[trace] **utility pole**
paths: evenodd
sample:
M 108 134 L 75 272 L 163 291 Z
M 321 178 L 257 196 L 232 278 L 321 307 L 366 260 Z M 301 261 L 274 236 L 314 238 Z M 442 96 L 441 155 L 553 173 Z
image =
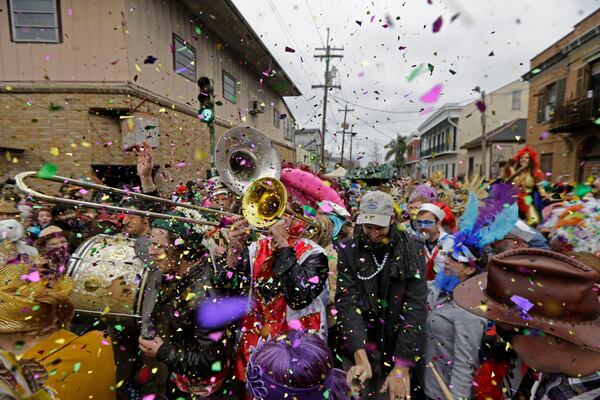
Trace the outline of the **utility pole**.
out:
M 327 102 L 328 92 L 329 88 L 342 88 L 338 85 L 332 85 L 329 67 L 331 58 L 343 58 L 343 55 L 330 53 L 333 51 L 343 51 L 344 47 L 340 48 L 331 47 L 329 43 L 329 28 L 327 28 L 327 39 L 325 48 L 316 48 L 315 51 L 325 51 L 325 54 L 315 54 L 314 58 L 325 59 L 325 83 L 322 85 L 312 85 L 312 89 L 319 88 L 324 88 L 322 124 L 320 159 L 320 172 L 325 174 L 325 145 L 326 123 Z
M 353 137 L 357 135 L 358 134 L 352 131 L 347 134 L 350 134 L 350 145 L 349 160 L 350 164 L 349 168 L 350 172 L 353 168 L 352 150 L 353 148 L 352 141 Z
M 486 179 L 488 176 L 486 164 L 487 145 L 486 140 L 486 112 L 485 93 L 484 89 L 481 93 L 481 99 L 483 112 L 482 110 L 481 115 L 482 136 L 481 141 L 481 152 L 482 156 L 481 169 L 481 176 Z
M 342 127 L 342 141 L 341 156 L 340 163 L 343 168 L 344 166 L 344 155 L 345 143 L 346 129 L 346 125 L 347 113 L 350 111 L 355 111 L 352 109 L 348 109 L 348 107 L 346 103 L 344 110 L 338 109 L 338 112 L 344 111 L 344 119 Z

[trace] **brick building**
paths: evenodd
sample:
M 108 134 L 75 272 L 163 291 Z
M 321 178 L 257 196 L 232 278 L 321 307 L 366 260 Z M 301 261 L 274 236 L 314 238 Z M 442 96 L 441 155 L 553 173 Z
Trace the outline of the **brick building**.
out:
M 522 77 L 530 83 L 527 144 L 536 148 L 541 154 L 541 165 L 543 170 L 549 173 L 548 177 L 554 180 L 563 175 L 569 180 L 583 180 L 594 174 L 600 176 L 600 127 L 596 122 L 600 116 L 600 8 L 578 23 L 570 33 L 536 56 L 531 61 L 531 70 Z
M 136 183 L 134 155 L 123 150 L 123 145 L 131 141 L 132 135 L 149 140 L 156 147 L 157 181 L 161 189 L 172 188 L 174 184 L 205 176 L 210 160 L 209 132 L 207 126 L 198 120 L 197 79 L 205 75 L 213 80 L 216 102 L 216 138 L 229 128 L 242 125 L 256 127 L 272 139 L 284 161 L 294 161 L 294 120 L 282 97 L 301 94 L 230 0 L 203 2 L 188 0 L 151 1 L 141 0 L 37 1 L 8 0 L 8 7 L 0 7 L 0 182 L 23 170 L 37 169 L 44 161 L 56 164 L 61 175 L 79 177 L 91 175 L 92 171 L 111 185 L 127 182 Z

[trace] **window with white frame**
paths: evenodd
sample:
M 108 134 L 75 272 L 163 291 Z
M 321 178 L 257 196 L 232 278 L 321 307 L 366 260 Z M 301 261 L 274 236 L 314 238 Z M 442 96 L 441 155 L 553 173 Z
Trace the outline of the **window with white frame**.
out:
M 59 8 L 58 0 L 9 0 L 9 16 L 11 31 L 11 38 L 13 42 L 61 43 L 60 21 Z
M 186 41 L 177 35 L 173 33 L 173 46 L 174 52 L 173 57 L 174 65 L 174 69 L 176 73 L 192 81 L 196 81 L 196 49 Z
M 236 81 L 234 77 L 230 74 L 224 71 L 223 72 L 223 97 L 231 103 L 236 104 L 237 100 L 236 91 Z
M 521 96 L 522 92 L 520 91 L 513 91 L 512 94 L 512 110 L 520 110 L 521 108 Z

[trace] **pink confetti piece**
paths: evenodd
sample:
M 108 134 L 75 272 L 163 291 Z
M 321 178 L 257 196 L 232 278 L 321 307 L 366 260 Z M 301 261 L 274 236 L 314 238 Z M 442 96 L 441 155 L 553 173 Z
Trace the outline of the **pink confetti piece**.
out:
M 142 399 L 143 400 L 155 400 L 156 396 L 155 394 L 147 394 L 149 395 L 144 395 Z
M 71 8 L 70 8 L 67 10 L 68 16 L 72 16 L 73 14 L 73 12 Z
M 434 22 L 432 27 L 433 33 L 435 33 L 439 32 L 443 24 L 443 20 L 442 16 L 439 16 Z
M 437 84 L 421 97 L 420 100 L 425 103 L 431 104 L 437 102 L 441 94 L 441 92 L 443 85 L 441 84 Z
M 319 208 L 323 213 L 329 213 L 335 211 L 329 202 L 330 201 L 324 201 L 320 203 Z
M 315 275 L 315 276 L 312 277 L 308 279 L 308 282 L 315 284 L 318 284 L 320 280 L 319 281 L 319 277 Z
M 39 272 L 37 271 L 33 271 L 33 272 L 21 276 L 21 279 L 24 280 L 32 282 L 36 282 L 40 281 L 41 278 Z
M 295 319 L 293 320 L 288 321 L 288 326 L 292 329 L 298 330 L 302 330 L 302 325 L 300 321 Z
M 375 15 L 373 15 L 370 20 L 371 24 L 374 20 L 375 18 Z
M 104 339 L 101 341 L 102 345 L 103 345 L 107 346 L 111 344 L 110 343 Z
M 176 163 L 175 166 L 175 167 L 180 168 L 185 167 L 186 165 L 186 163 L 184 162 L 178 162 L 180 163 Z
M 50 61 L 51 58 L 50 54 L 46 54 L 44 57 L 45 62 L 46 61 Z
M 82 189 L 79 190 L 79 194 L 80 192 L 83 196 L 84 195 L 88 193 L 88 191 L 82 188 Z
M 209 338 L 214 341 L 219 341 L 223 335 L 223 332 L 219 331 L 217 332 L 212 332 L 208 334 Z

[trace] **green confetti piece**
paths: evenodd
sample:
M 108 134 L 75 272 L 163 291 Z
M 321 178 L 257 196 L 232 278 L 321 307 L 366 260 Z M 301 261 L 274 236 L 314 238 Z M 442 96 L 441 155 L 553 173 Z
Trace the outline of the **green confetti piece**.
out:
M 44 163 L 38 172 L 38 177 L 45 179 L 46 178 L 50 178 L 57 174 L 58 169 L 57 166 L 51 163 Z
M 407 82 L 410 82 L 420 75 L 424 72 L 424 64 L 420 64 L 420 65 L 416 67 L 412 70 L 407 78 Z
M 599 125 L 600 125 L 600 118 L 599 118 L 595 120 L 594 123 L 594 124 Z
M 73 372 L 77 372 L 79 371 L 81 366 L 81 362 L 76 362 L 73 367 Z
M 584 196 L 592 191 L 592 188 L 589 186 L 584 184 L 580 184 L 576 187 L 575 194 L 579 197 L 584 197 Z
M 220 372 L 222 369 L 222 365 L 220 361 L 215 361 L 211 366 L 211 370 L 214 372 Z
M 542 70 L 540 68 L 536 68 L 532 70 L 531 73 L 533 74 L 537 74 L 541 72 Z
M 435 68 L 435 66 L 429 63 L 428 64 L 428 68 L 430 72 L 430 75 L 432 75 Z
M 526 205 L 531 205 L 533 202 L 533 200 L 531 196 L 529 195 L 524 198 L 524 201 Z
M 200 27 L 198 25 L 197 27 L 196 25 L 195 30 L 196 35 L 201 35 L 202 33 L 202 31 Z
M 123 330 L 123 326 L 121 325 L 115 325 L 114 327 L 117 331 L 122 332 Z
M 57 369 L 52 369 L 54 370 L 50 371 L 48 375 L 51 376 L 56 375 L 57 371 Z
M 336 359 L 337 359 L 341 362 L 343 361 L 342 357 L 338 354 L 335 355 Z
M 328 389 L 323 392 L 323 398 L 325 399 L 329 399 L 330 397 L 330 389 Z
M 49 110 L 52 112 L 61 111 L 65 108 L 59 105 L 55 105 L 54 103 L 50 103 Z
M 34 305 L 33 307 L 32 305 L 32 310 L 35 311 L 39 310 L 40 308 L 40 306 L 38 305 Z

